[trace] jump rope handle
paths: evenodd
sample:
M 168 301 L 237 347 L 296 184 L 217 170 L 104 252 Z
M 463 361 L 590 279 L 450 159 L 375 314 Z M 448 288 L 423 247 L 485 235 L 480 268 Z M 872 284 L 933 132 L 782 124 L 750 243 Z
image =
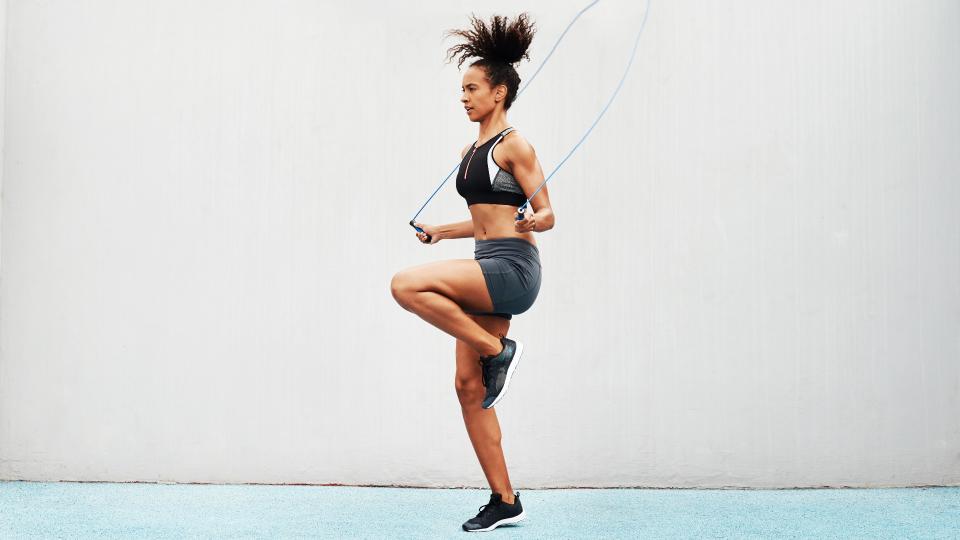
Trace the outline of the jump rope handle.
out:
M 415 225 L 413 220 L 410 220 L 409 224 L 418 232 L 422 232 L 421 233 L 425 232 L 423 229 Z M 432 239 L 431 235 L 427 234 L 426 237 L 426 243 L 430 243 Z
M 526 204 L 520 207 L 519 206 L 515 219 L 515 221 L 520 221 L 524 219 L 525 218 L 524 213 L 526 209 Z

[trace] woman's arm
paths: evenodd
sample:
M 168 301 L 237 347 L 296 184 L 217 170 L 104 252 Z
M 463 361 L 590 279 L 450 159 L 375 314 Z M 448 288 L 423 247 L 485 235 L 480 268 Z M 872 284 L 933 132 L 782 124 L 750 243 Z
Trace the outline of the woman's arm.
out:
M 527 197 L 541 185 L 544 179 L 543 172 L 533 147 L 520 137 L 513 137 L 507 142 L 501 143 L 507 149 L 506 158 L 513 175 L 523 190 Z M 555 224 L 555 216 L 549 198 L 546 185 L 542 185 L 525 210 L 525 220 L 515 222 L 516 232 L 544 232 L 553 228 Z
M 474 229 L 473 220 L 469 219 L 464 221 L 436 226 L 438 233 L 442 239 L 470 238 L 474 237 Z
M 554 227 L 555 220 L 552 207 L 543 207 L 533 213 L 533 223 L 530 230 L 534 232 L 546 232 Z M 529 208 L 524 212 L 529 214 Z

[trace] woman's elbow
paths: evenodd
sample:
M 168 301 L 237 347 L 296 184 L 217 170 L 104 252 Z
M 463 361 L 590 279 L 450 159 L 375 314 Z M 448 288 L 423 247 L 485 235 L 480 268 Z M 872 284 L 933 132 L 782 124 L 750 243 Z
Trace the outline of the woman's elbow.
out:
M 556 218 L 555 214 L 552 209 L 548 209 L 544 217 L 543 222 L 543 228 L 540 232 L 545 232 L 551 230 L 555 225 Z

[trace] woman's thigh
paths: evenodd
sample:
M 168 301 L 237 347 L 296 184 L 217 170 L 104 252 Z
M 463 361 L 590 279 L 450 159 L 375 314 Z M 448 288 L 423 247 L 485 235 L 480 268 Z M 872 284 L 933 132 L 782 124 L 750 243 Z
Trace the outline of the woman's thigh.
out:
M 427 263 L 409 268 L 399 272 L 397 278 L 402 283 L 403 288 L 414 291 L 429 291 L 438 293 L 451 299 L 466 311 L 492 312 L 493 306 L 479 262 L 473 259 L 454 259 Z
M 479 354 L 474 348 L 464 341 L 456 339 L 456 383 L 458 388 L 468 384 L 481 380 L 481 374 L 479 362 Z M 506 337 L 511 321 L 497 316 L 467 314 L 490 334 L 499 337 Z

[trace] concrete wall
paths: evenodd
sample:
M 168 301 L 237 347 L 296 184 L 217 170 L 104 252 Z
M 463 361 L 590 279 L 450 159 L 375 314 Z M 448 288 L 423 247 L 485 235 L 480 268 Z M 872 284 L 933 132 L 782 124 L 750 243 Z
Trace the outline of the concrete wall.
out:
M 467 15 L 517 14 L 516 3 L 432 2 L 17 1 L 7 8 L 0 318 L 0 479 L 381 484 L 486 486 L 462 423 L 454 386 L 454 340 L 395 304 L 388 289 L 392 274 L 414 264 L 473 255 L 472 239 L 421 246 L 406 223 L 478 134 L 458 103 L 461 72 L 444 62 L 443 30 L 467 25 Z M 557 218 L 556 229 L 538 236 L 545 271 L 539 299 L 510 329 L 528 350 L 507 398 L 497 409 L 514 486 L 779 486 L 960 484 L 960 57 L 960 4 L 953 0 L 654 2 L 634 65 L 617 101 L 581 148 L 548 183 Z M 534 146 L 548 175 L 592 122 L 622 74 L 645 3 L 608 1 L 585 13 L 508 116 Z M 528 79 L 573 15 L 588 2 L 526 2 L 539 30 L 521 77 Z M 465 206 L 450 182 L 419 218 L 428 224 L 468 219 Z

